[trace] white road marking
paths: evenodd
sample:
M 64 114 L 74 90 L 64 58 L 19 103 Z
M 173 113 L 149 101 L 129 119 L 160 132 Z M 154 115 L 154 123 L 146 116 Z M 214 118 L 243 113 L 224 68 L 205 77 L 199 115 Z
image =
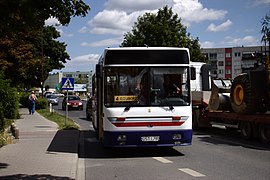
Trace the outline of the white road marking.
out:
M 91 143 L 98 142 L 100 142 L 95 138 L 85 138 L 86 141 Z
M 78 158 L 77 171 L 76 176 L 76 180 L 85 180 L 85 159 L 82 158 Z
M 179 170 L 188 174 L 194 177 L 205 177 L 205 175 L 200 173 L 188 168 L 179 168 Z
M 212 136 L 208 135 L 193 135 L 196 136 L 198 138 L 208 138 Z
M 162 157 L 154 157 L 152 158 L 160 162 L 165 163 L 173 163 L 173 162 Z

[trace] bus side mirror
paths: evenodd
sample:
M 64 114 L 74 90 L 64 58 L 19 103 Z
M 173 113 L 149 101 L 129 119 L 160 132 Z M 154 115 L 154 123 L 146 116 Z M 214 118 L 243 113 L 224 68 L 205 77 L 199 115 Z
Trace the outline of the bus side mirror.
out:
M 190 67 L 191 73 L 191 80 L 196 80 L 196 68 L 194 67 Z
M 102 77 L 102 73 L 103 69 L 102 71 L 102 65 L 98 64 L 96 64 L 96 78 L 101 78 Z

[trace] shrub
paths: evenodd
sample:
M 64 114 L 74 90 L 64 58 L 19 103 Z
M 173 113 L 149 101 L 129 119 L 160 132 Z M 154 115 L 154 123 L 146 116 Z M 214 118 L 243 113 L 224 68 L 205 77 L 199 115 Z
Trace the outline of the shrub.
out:
M 19 106 L 19 102 L 17 90 L 14 88 L 9 87 L 5 88 L 3 92 L 0 92 L 4 94 L 0 95 L 2 99 L 0 100 L 4 106 L 4 117 L 10 119 L 18 119 L 19 117 L 19 112 L 18 110 Z
M 0 130 L 4 130 L 3 129 L 5 126 L 5 119 L 15 119 L 19 118 L 19 110 L 18 112 L 19 103 L 18 94 L 16 89 L 11 87 L 10 84 L 9 80 L 7 80 L 5 79 L 3 74 L 0 71 Z
M 2 106 L 2 104 L 0 101 L 0 132 L 4 129 L 5 125 L 5 120 Z
M 38 101 L 36 103 L 36 107 L 37 111 L 39 109 L 46 109 L 48 106 L 48 99 L 46 98 L 38 98 Z
M 24 107 L 28 107 L 29 105 L 29 98 L 30 92 L 21 92 L 20 95 L 20 104 Z M 48 105 L 48 101 L 47 98 L 38 98 L 37 102 L 36 103 L 36 109 L 46 109 Z
M 30 93 L 24 92 L 20 92 L 19 95 L 19 100 L 20 104 L 24 107 L 28 107 L 28 101 Z

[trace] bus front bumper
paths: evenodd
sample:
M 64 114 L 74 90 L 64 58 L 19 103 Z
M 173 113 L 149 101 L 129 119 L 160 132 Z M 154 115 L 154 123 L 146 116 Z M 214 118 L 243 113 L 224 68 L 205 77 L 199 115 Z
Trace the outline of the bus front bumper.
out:
M 104 132 L 103 141 L 103 145 L 106 147 L 156 147 L 161 146 L 159 147 L 182 146 L 191 145 L 192 143 L 192 130 L 175 130 L 173 131 L 169 130 L 171 131 L 139 131 L 141 132 L 135 131 L 123 131 L 119 132 L 115 131 L 106 131 Z

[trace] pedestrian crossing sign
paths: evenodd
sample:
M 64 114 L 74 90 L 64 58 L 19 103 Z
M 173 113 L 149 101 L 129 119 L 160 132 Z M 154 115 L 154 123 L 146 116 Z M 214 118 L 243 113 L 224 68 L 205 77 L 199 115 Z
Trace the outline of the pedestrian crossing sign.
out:
M 63 90 L 74 90 L 74 78 L 62 78 L 62 87 L 61 85 L 62 89 Z

